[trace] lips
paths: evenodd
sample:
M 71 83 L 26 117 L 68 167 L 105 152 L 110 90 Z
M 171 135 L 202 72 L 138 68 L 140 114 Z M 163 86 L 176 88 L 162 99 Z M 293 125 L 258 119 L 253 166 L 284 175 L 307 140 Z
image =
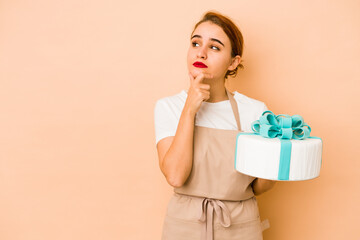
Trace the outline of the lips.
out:
M 205 63 L 199 62 L 195 62 L 194 61 L 193 66 L 200 68 L 207 68 L 207 65 L 203 64 Z

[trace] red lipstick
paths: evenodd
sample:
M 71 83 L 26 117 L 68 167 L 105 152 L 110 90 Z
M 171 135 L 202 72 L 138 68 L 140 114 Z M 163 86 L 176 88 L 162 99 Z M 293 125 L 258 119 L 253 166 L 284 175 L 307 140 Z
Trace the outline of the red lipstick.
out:
M 198 62 L 194 62 L 193 65 L 194 66 L 200 68 L 207 68 L 207 65 L 203 64 L 205 63 L 200 62 L 196 61 Z

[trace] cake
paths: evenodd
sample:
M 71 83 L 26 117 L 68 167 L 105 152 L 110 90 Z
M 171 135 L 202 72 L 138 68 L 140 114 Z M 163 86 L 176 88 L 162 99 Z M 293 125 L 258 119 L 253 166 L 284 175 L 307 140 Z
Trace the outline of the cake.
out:
M 252 128 L 253 132 L 238 132 L 236 139 L 235 162 L 235 169 L 244 174 L 255 177 L 272 180 L 289 181 L 296 181 L 313 179 L 319 176 L 322 162 L 322 139 L 314 136 L 310 136 L 311 128 L 304 121 L 300 115 L 295 115 L 291 116 L 282 114 L 276 115 L 269 111 L 264 111 L 259 120 L 252 122 Z

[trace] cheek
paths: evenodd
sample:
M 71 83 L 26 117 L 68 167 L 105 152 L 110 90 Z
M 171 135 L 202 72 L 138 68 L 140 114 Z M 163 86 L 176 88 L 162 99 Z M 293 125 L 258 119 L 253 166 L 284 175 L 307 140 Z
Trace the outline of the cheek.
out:
M 189 63 L 193 61 L 193 54 L 191 50 L 189 49 L 187 53 L 187 60 L 188 64 L 191 64 Z
M 226 56 L 221 56 L 223 57 L 219 58 L 218 57 L 217 64 L 216 63 L 217 67 L 220 71 L 223 70 L 227 69 L 229 67 L 230 63 L 230 61 L 228 57 Z
M 212 64 L 213 67 L 214 65 L 213 72 L 217 77 L 222 77 L 226 74 L 227 70 L 228 72 L 229 62 L 227 58 L 220 58 L 216 61 L 217 62 Z

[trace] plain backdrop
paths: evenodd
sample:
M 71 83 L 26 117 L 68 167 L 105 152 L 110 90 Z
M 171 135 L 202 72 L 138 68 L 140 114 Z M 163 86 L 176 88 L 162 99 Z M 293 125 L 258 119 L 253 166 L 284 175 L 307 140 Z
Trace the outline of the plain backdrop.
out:
M 105 240 L 125 239 L 129 240 L 160 239 L 165 210 L 173 189 L 168 185 L 159 168 L 155 143 L 154 120 L 154 107 L 157 99 L 176 94 L 189 87 L 186 63 L 186 55 L 193 26 L 207 10 L 215 10 L 228 16 L 239 26 L 245 39 L 244 62 L 245 69 L 225 84 L 228 88 L 264 102 L 276 114 L 300 114 L 312 128 L 311 135 L 323 138 L 323 157 L 320 177 L 307 181 L 278 183 L 273 189 L 258 197 L 261 218 L 270 220 L 271 227 L 264 232 L 264 240 L 319 240 L 360 239 L 358 225 L 360 218 L 359 136 L 360 22 L 360 2 L 356 0 L 332 1 L 275 0 L 271 1 L 248 0 L 216 1 L 203 0 L 165 1 L 66 0 L 58 1 L 32 0 L 0 0 L 0 240 L 66 240 L 70 239 Z

